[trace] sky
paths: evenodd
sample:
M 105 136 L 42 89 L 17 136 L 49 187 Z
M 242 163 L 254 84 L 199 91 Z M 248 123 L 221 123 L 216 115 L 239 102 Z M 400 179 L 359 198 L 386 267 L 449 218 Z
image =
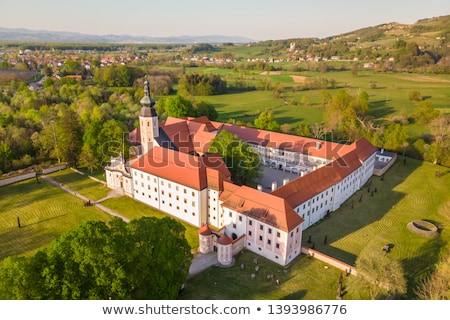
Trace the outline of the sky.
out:
M 390 22 L 411 24 L 420 19 L 450 15 L 450 0 L 373 0 L 369 1 L 355 0 L 234 0 L 217 1 L 207 0 L 80 0 L 72 1 L 50 0 L 0 0 L 0 27 L 9 28 L 24 28 L 33 30 L 66 31 L 97 35 L 131 35 L 157 37 L 180 36 L 184 35 L 195 36 L 214 35 L 241 36 L 256 40 L 276 40 L 294 38 L 306 38 L 313 37 L 322 38 L 352 31 L 358 29 Z

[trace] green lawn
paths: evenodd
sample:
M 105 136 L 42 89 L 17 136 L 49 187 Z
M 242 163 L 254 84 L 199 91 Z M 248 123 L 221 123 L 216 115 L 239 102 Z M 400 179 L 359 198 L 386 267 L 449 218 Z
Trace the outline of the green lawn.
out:
M 180 300 L 277 300 L 285 299 L 294 300 L 302 299 L 311 300 L 332 300 L 336 299 L 339 278 L 342 272 L 336 268 L 330 267 L 318 260 L 304 256 L 295 260 L 287 267 L 282 267 L 249 251 L 245 250 L 237 255 L 233 266 L 226 268 L 214 266 L 189 279 L 185 285 L 185 289 L 179 297 Z M 255 271 L 254 257 L 258 260 L 259 272 Z M 266 279 L 269 274 L 273 274 L 273 280 Z M 241 264 L 247 265 L 244 270 L 239 269 Z M 256 273 L 256 279 L 251 279 L 251 273 Z M 344 285 L 347 280 L 344 275 Z M 280 281 L 277 286 L 276 279 Z
M 127 197 L 123 196 L 124 197 L 108 199 L 101 204 L 113 210 L 130 219 L 135 219 L 144 216 L 152 216 L 158 218 L 166 217 L 166 214 L 156 209 L 139 202 Z M 198 229 L 180 220 L 179 221 L 186 229 L 185 235 L 188 242 L 193 250 L 196 251 L 198 247 L 199 243 L 198 233 Z
M 112 217 L 93 207 L 83 207 L 83 201 L 43 180 L 38 184 L 34 178 L 15 184 L 1 187 L 0 208 L 0 261 L 11 255 L 30 255 L 40 248 L 44 247 L 64 233 L 89 220 L 109 221 Z M 21 228 L 18 229 L 17 216 L 20 220 Z
M 449 251 L 448 243 L 450 239 L 450 213 L 446 212 L 450 203 L 450 174 L 446 174 L 439 178 L 435 176 L 436 169 L 442 172 L 450 172 L 448 168 L 440 167 L 430 163 L 413 160 L 408 158 L 405 166 L 400 159 L 385 175 L 383 179 L 374 176 L 367 185 L 355 194 L 327 219 L 305 230 L 303 237 L 303 243 L 307 246 L 309 237 L 317 250 L 350 264 L 354 264 L 357 256 L 365 247 L 372 247 L 380 250 L 385 245 L 389 244 L 393 245 L 391 254 L 402 261 L 407 279 L 410 285 L 408 295 L 412 297 L 413 284 L 417 282 L 421 276 L 432 269 L 434 265 L 439 259 L 441 251 Z M 406 227 L 409 222 L 414 220 L 425 220 L 435 223 L 441 230 L 441 236 L 435 239 L 426 238 L 412 233 Z M 369 189 L 378 191 L 371 196 Z M 323 243 L 327 235 L 327 244 Z
M 287 123 L 294 127 L 300 123 L 313 124 L 323 122 L 324 106 L 320 104 L 319 94 L 321 90 L 293 90 L 296 85 L 291 79 L 289 75 L 296 75 L 325 78 L 336 81 L 336 89 L 329 90 L 332 95 L 338 91 L 344 89 L 356 95 L 363 91 L 367 92 L 369 96 L 370 112 L 377 123 L 388 123 L 389 117 L 405 112 L 410 115 L 413 111 L 415 103 L 408 99 L 409 93 L 415 90 L 419 91 L 425 100 L 431 102 L 432 106 L 442 112 L 450 112 L 450 90 L 449 92 L 450 75 L 421 75 L 404 73 L 378 73 L 371 71 L 362 70 L 358 72 L 357 76 L 353 76 L 350 71 L 335 71 L 323 73 L 310 71 L 291 73 L 284 71 L 279 75 L 264 75 L 250 71 L 246 74 L 239 74 L 230 69 L 215 69 L 205 67 L 188 69 L 192 72 L 218 72 L 231 83 L 241 77 L 250 84 L 256 84 L 258 80 L 270 78 L 273 84 L 280 83 L 285 87 L 281 95 L 290 103 L 285 104 L 283 100 L 274 96 L 272 90 L 262 91 L 262 90 L 201 97 L 196 98 L 213 103 L 219 114 L 218 121 L 226 122 L 231 119 L 252 123 L 259 113 L 269 108 L 274 110 L 275 119 L 281 124 Z M 409 133 L 414 140 L 420 137 L 428 129 L 424 126 L 412 123 L 406 126 Z
M 86 174 L 82 175 L 68 168 L 48 175 L 52 179 L 63 184 L 74 191 L 77 192 L 94 201 L 101 199 L 107 196 L 107 195 L 110 190 L 106 186 L 91 179 Z

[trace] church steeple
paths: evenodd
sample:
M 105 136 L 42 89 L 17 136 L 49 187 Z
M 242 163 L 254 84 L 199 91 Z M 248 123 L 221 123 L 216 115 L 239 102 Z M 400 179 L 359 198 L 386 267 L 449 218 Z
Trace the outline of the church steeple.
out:
M 156 111 L 154 107 L 155 103 L 154 99 L 150 96 L 150 85 L 146 75 L 145 77 L 144 86 L 144 97 L 140 101 L 142 106 L 139 117 L 142 152 L 142 155 L 146 153 L 153 147 L 154 143 L 154 139 L 159 136 L 159 132 L 158 117 Z

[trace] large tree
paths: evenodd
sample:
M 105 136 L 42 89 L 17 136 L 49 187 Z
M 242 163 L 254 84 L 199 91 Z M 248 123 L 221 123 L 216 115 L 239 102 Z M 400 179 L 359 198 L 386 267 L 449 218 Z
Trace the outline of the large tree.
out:
M 127 223 L 116 217 L 109 224 L 99 221 L 90 221 L 73 230 L 66 233 L 48 247 L 39 251 L 29 258 L 11 256 L 5 259 L 0 269 L 0 299 L 103 299 L 176 299 L 181 285 L 185 282 L 192 259 L 191 249 L 184 236 L 185 228 L 178 222 L 170 218 L 159 219 L 152 217 L 143 217 Z
M 77 167 L 78 163 L 79 155 L 81 151 L 83 143 L 82 139 L 83 135 L 82 128 L 79 119 L 78 114 L 73 110 L 69 107 L 64 107 L 62 111 L 62 115 L 58 122 L 57 127 L 57 133 L 59 141 L 59 150 L 61 154 L 63 160 L 67 162 L 71 166 Z
M 374 248 L 369 246 L 361 252 L 356 261 L 357 276 L 363 285 L 370 293 L 371 299 L 386 298 L 395 298 L 406 293 L 406 282 L 401 264 L 398 260 L 391 256 L 391 254 L 384 251 L 380 248 Z
M 212 141 L 209 151 L 214 153 L 217 152 L 222 156 L 232 176 L 232 180 L 236 183 L 241 184 L 248 184 L 253 182 L 256 178 L 260 177 L 263 166 L 260 155 L 255 151 L 245 142 L 240 139 L 235 135 L 223 129 Z
M 272 111 L 268 110 L 264 110 L 266 111 L 261 112 L 258 117 L 254 121 L 254 126 L 259 129 L 273 131 L 280 131 L 280 124 L 274 119 Z

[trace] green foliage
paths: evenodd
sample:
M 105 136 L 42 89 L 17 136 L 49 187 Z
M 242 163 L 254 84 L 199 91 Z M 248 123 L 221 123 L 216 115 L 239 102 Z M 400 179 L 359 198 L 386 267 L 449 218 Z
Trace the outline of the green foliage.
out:
M 144 73 L 141 69 L 124 65 L 118 66 L 114 64 L 113 65 L 96 69 L 94 76 L 95 82 L 101 85 L 111 87 L 128 87 L 133 85 L 135 80 L 144 76 Z
M 65 61 L 63 66 L 62 69 L 62 75 L 74 75 L 81 74 L 82 70 L 82 67 L 80 62 L 73 60 L 70 58 Z
M 422 96 L 420 92 L 416 90 L 412 90 L 414 91 L 410 91 L 408 95 L 408 99 L 412 101 L 417 102 L 422 100 Z
M 111 119 L 102 124 L 102 128 L 98 134 L 96 142 L 97 142 L 97 155 L 99 160 L 103 160 L 106 164 L 110 161 L 111 157 L 116 157 L 121 154 L 127 158 L 128 156 L 129 144 L 125 138 L 128 131 L 127 127 L 119 121 Z
M 434 109 L 431 102 L 427 101 L 422 101 L 417 103 L 413 110 L 412 117 L 420 124 L 425 124 L 432 120 L 433 119 L 439 116 L 440 113 L 439 110 Z
M 90 221 L 71 231 L 64 234 L 47 248 L 41 250 L 29 258 L 7 257 L 0 268 L 0 298 L 5 299 L 70 299 L 74 300 L 97 299 L 176 299 L 179 289 L 186 279 L 192 258 L 189 245 L 184 237 L 184 227 L 173 219 L 167 218 L 162 219 L 143 217 L 127 223 L 116 217 L 108 225 L 99 221 Z
M 56 129 L 58 137 L 59 148 L 59 152 L 61 155 L 63 161 L 67 162 L 70 166 L 77 167 L 78 163 L 79 155 L 81 151 L 83 143 L 82 139 L 83 135 L 82 128 L 78 116 L 75 111 L 68 107 L 62 109 L 61 117 L 57 124 Z
M 220 75 L 216 74 L 210 74 L 191 73 L 180 75 L 179 84 L 178 90 L 180 94 L 187 95 L 204 96 L 220 94 L 226 93 L 227 89 L 227 82 L 221 79 Z
M 360 253 L 356 261 L 356 267 L 358 271 L 358 276 L 365 280 L 372 299 L 382 298 L 380 297 L 391 298 L 397 297 L 404 295 L 406 292 L 406 282 L 402 265 L 399 261 L 383 251 L 381 248 L 374 248 L 368 247 Z
M 397 152 L 402 150 L 402 148 L 406 147 L 408 135 L 404 126 L 400 124 L 396 124 L 390 125 L 386 130 L 384 134 L 384 146 L 387 150 L 391 150 L 392 151 Z
M 261 112 L 258 117 L 254 121 L 254 126 L 259 129 L 273 131 L 280 131 L 280 124 L 273 118 L 273 114 L 271 110 L 268 110 Z
M 170 117 L 180 118 L 184 118 L 193 115 L 194 111 L 192 103 L 190 100 L 180 95 L 175 96 L 167 98 L 160 102 L 162 106 L 163 104 L 166 115 Z
M 225 130 L 222 130 L 213 140 L 208 152 L 215 153 L 219 153 L 224 160 L 232 176 L 232 180 L 236 183 L 241 184 L 250 184 L 257 178 L 261 176 L 263 165 L 261 162 L 260 155 L 251 148 L 248 144 L 241 140 L 236 136 Z
M 213 104 L 209 103 L 205 101 L 196 101 L 193 103 L 194 115 L 196 117 L 206 116 L 209 120 L 215 121 L 219 115 Z

